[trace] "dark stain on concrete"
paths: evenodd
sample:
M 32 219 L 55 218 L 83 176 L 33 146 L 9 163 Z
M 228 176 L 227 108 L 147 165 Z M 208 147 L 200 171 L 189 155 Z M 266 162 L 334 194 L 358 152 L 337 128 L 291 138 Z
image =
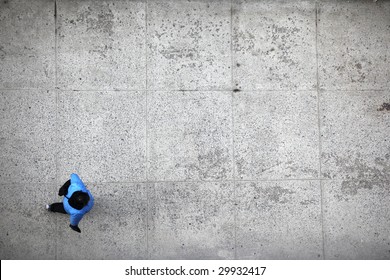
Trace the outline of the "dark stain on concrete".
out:
M 6 52 L 4 49 L 4 46 L 0 46 L 0 59 L 4 59 L 7 53 Z
M 294 192 L 288 189 L 283 188 L 279 186 L 275 186 L 275 187 L 268 189 L 267 194 L 269 200 L 275 203 L 284 204 L 288 202 L 289 201 L 288 196 L 289 195 L 294 194 Z
M 250 32 L 246 30 L 245 32 L 243 31 L 239 32 L 236 37 L 234 37 L 233 41 L 234 45 L 234 49 L 238 52 L 240 52 L 243 54 L 254 50 L 255 44 L 255 39 L 256 37 Z
M 55 21 L 57 18 L 58 13 L 57 10 L 57 1 L 54 1 L 54 15 Z M 55 30 L 55 34 L 57 34 L 57 27 Z
M 343 181 L 340 190 L 340 192 L 335 192 L 337 193 L 333 196 L 340 201 L 348 201 L 353 197 L 357 195 L 361 192 L 367 191 L 371 191 L 376 187 L 382 187 L 382 183 L 378 182 L 370 181 L 365 181 L 361 180 L 359 181 Z
M 275 48 L 273 46 L 272 48 L 266 51 L 265 53 L 266 55 L 270 55 L 274 50 L 275 52 Z
M 370 192 L 374 190 L 374 188 L 382 188 L 385 186 L 383 182 L 367 181 L 361 180 L 359 181 L 346 181 L 342 182 L 340 190 L 335 192 L 334 197 L 339 201 L 348 201 L 360 193 L 361 195 L 365 195 L 368 192 Z
M 91 7 L 88 7 L 87 10 L 81 13 L 76 20 L 79 22 L 84 22 L 88 25 L 86 31 L 89 32 L 91 31 L 106 34 L 110 36 L 114 35 L 113 29 L 114 23 L 114 15 L 111 9 L 107 6 L 95 7 L 100 10 L 97 13 L 93 11 Z
M 101 231 L 105 232 L 111 227 L 107 224 L 102 224 L 98 226 L 98 229 Z
M 199 57 L 199 53 L 197 49 L 193 48 L 185 48 L 177 49 L 174 47 L 171 46 L 167 48 L 160 51 L 161 54 L 166 58 L 172 60 L 180 59 L 184 58 L 188 58 L 192 60 L 198 59 Z
M 237 175 L 242 179 L 243 179 L 246 171 L 246 160 L 245 162 L 244 158 L 238 158 L 240 159 L 236 160 L 236 165 Z
M 264 210 L 269 209 L 270 209 L 276 205 L 281 204 L 281 205 L 285 204 L 289 202 L 291 197 L 295 192 L 289 189 L 284 188 L 278 185 L 275 185 L 275 186 L 263 189 L 258 194 L 254 196 L 253 200 L 260 200 L 255 204 L 260 208 Z
M 373 188 L 373 183 L 365 181 L 344 181 L 343 183 L 342 181 L 341 191 L 344 195 L 348 195 L 353 196 L 357 195 L 359 190 L 372 190 Z
M 305 206 L 318 203 L 318 201 L 314 199 L 306 199 L 308 200 L 304 200 L 300 202 L 301 205 L 305 205 Z
M 233 92 L 240 92 L 241 90 L 236 88 L 234 90 L 233 88 Z
M 390 103 L 383 103 L 378 109 L 378 111 L 390 111 Z
M 102 46 L 100 49 L 97 49 L 89 50 L 89 53 L 97 53 L 100 57 L 105 58 L 107 58 L 107 55 L 108 51 L 113 49 L 112 45 L 110 44 Z
M 216 148 L 210 151 L 205 154 L 200 154 L 198 157 L 199 166 L 201 178 L 205 178 L 222 179 L 227 178 L 227 174 L 228 170 L 224 167 L 229 160 L 229 153 L 225 150 L 220 148 Z
M 335 177 L 335 174 L 329 174 L 332 173 L 346 173 L 347 179 L 351 177 L 350 173 L 355 175 L 351 176 L 358 179 L 368 178 L 376 180 L 387 180 L 390 178 L 390 174 L 386 171 L 388 166 L 383 160 L 375 159 L 375 166 L 370 166 L 362 159 L 364 158 L 361 154 L 357 153 L 355 158 L 343 158 L 334 153 L 327 153 L 322 155 L 326 162 L 332 162 L 336 165 L 338 170 L 331 170 L 334 172 L 328 172 L 324 173 L 324 176 L 331 179 Z M 388 155 L 384 155 L 385 159 Z

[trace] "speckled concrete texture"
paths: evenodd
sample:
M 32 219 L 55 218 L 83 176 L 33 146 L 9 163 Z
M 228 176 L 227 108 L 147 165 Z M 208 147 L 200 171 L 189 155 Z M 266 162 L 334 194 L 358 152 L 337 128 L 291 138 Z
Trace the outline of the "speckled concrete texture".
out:
M 51 0 L 17 1 L 1 0 L 0 6 L 0 89 L 31 88 L 53 88 L 55 85 L 55 37 L 52 35 L 55 29 L 54 8 L 54 1 Z
M 58 135 L 61 147 L 58 151 L 58 174 L 61 182 L 67 180 L 69 176 L 69 171 L 84 174 L 83 180 L 95 182 L 121 182 L 142 181 L 146 179 L 145 171 L 146 159 L 145 155 L 146 143 L 146 133 L 145 92 L 110 91 L 103 92 L 87 91 L 83 92 L 77 91 L 61 91 L 58 95 Z
M 53 185 L 45 184 L 2 184 L 0 186 L 1 190 L 0 203 L 0 210 L 2 216 L 0 220 L 0 257 L 2 260 L 7 259 L 56 259 L 56 220 L 50 216 L 44 206 L 46 201 L 53 199 L 53 191 L 55 191 Z
M 294 91 L 256 91 L 234 92 L 235 148 L 236 180 L 273 179 L 291 178 L 295 179 L 310 178 L 318 178 L 319 172 L 319 133 L 317 113 L 317 93 L 313 91 Z
M 340 90 L 347 89 L 361 90 L 384 89 L 388 90 L 390 86 L 390 72 L 389 68 L 390 58 L 390 51 L 388 46 L 390 45 L 390 8 L 389 1 L 378 1 L 373 5 L 369 5 L 368 1 L 322 1 L 325 3 L 320 3 L 318 9 L 318 68 L 320 80 L 319 86 L 324 89 L 336 89 Z
M 179 183 L 156 183 L 151 186 L 149 199 L 150 204 L 149 221 L 149 241 L 150 247 L 149 254 L 151 259 L 233 259 L 235 248 L 235 234 L 234 223 L 235 219 L 234 190 L 234 183 L 199 182 L 193 183 L 177 182 Z
M 231 88 L 231 13 L 229 0 L 202 1 L 149 0 L 147 8 L 148 12 L 147 26 L 148 30 L 148 88 L 158 90 L 179 90 L 183 89 L 190 90 L 208 90 L 217 89 L 224 90 Z
M 237 258 L 242 259 L 323 259 L 321 210 L 321 194 L 320 181 L 281 181 L 277 182 L 263 181 L 261 182 L 238 182 L 236 187 L 237 215 L 236 221 L 237 233 Z
M 146 88 L 145 23 L 145 4 L 141 1 L 84 1 L 57 0 L 57 63 L 58 71 L 57 75 L 58 85 L 61 89 L 78 89 L 91 90 L 118 89 L 122 90 L 133 89 L 139 90 Z
M 261 89 L 315 89 L 316 85 L 316 12 L 315 1 L 279 1 L 269 0 L 263 1 L 246 0 L 242 1 L 233 1 L 233 20 L 234 84 L 235 88 L 248 90 Z
M 388 205 L 390 193 L 390 45 L 390 1 L 284 0 L 117 0 L 104 1 L 82 0 L 0 0 L 0 239 L 0 258 L 5 259 L 319 259 L 390 259 L 390 209 Z M 57 191 L 73 172 L 78 174 L 95 197 L 95 206 L 80 222 L 81 234 L 69 229 L 69 216 L 45 211 L 45 204 L 61 201 Z
M 169 180 L 221 180 L 232 179 L 233 175 L 232 119 L 231 104 L 232 97 L 230 92 L 224 92 L 220 91 L 212 92 L 184 91 L 186 92 L 148 92 L 148 124 L 149 178 L 156 181 Z
M 329 259 L 390 259 L 390 241 L 389 237 L 390 219 L 389 207 L 390 195 L 390 186 L 389 182 L 371 181 L 327 181 L 322 183 L 324 184 L 324 224 L 326 256 Z
M 54 90 L 0 90 L 0 146 L 1 150 L 0 159 L 0 175 L 1 183 L 54 183 L 56 179 L 56 161 L 55 157 L 56 145 L 56 94 Z
M 322 170 L 324 178 L 351 179 L 355 179 L 364 180 L 365 179 L 390 181 L 390 141 L 389 137 L 390 127 L 390 116 L 389 111 L 385 108 L 390 100 L 390 95 L 389 91 L 366 91 L 362 92 L 352 91 L 320 91 L 321 117 L 322 149 Z

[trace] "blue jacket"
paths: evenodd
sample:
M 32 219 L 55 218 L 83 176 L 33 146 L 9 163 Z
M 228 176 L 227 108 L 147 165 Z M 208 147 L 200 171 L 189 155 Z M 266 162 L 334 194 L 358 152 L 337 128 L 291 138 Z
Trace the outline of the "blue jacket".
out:
M 87 190 L 84 184 L 81 180 L 77 174 L 71 174 L 71 183 L 68 189 L 68 192 L 66 196 L 64 196 L 63 203 L 65 211 L 70 215 L 70 224 L 73 226 L 77 226 L 78 224 L 85 214 L 89 212 L 92 208 L 94 204 L 94 199 L 89 190 Z M 90 199 L 87 205 L 81 209 L 79 210 L 76 209 L 69 205 L 68 200 L 72 195 L 75 191 L 80 191 L 88 193 Z

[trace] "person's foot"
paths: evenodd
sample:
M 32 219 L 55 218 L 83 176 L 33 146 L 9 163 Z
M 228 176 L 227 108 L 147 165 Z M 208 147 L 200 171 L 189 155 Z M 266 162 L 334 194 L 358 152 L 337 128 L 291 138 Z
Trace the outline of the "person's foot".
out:
M 46 204 L 45 207 L 45 208 L 47 211 L 51 211 L 50 205 Z

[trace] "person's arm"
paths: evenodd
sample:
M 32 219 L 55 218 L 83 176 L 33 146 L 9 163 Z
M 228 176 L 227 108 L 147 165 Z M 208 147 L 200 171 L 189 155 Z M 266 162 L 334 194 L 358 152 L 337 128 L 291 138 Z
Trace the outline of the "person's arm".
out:
M 67 195 L 69 187 L 71 183 L 71 182 L 69 179 L 68 181 L 64 183 L 64 184 L 59 190 L 59 191 L 58 195 L 61 196 Z

